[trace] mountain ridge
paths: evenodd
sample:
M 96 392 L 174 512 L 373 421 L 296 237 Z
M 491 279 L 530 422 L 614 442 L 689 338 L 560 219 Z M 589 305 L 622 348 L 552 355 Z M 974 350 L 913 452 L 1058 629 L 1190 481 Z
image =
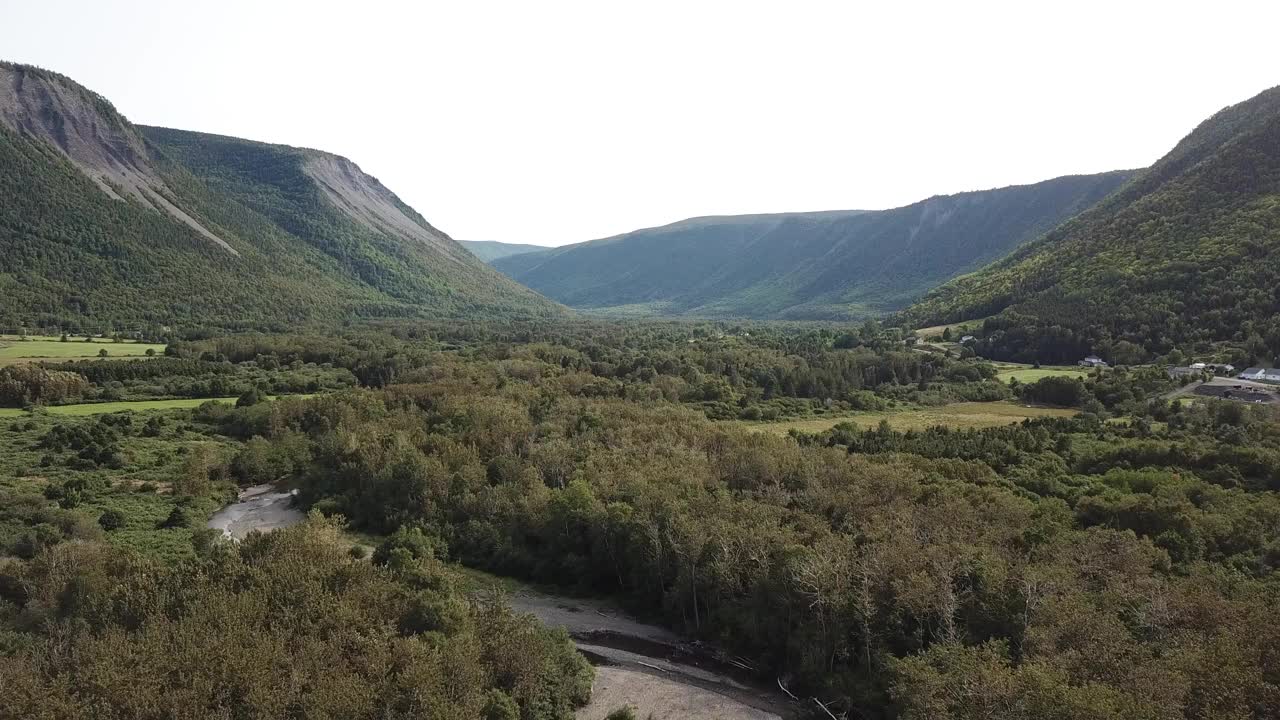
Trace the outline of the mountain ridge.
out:
M 487 267 L 349 159 L 324 151 L 130 123 L 102 96 L 55 72 L 0 62 L 0 241 L 8 251 L 0 260 L 0 282 L 9 301 L 0 311 L 0 321 L 13 328 L 26 323 L 49 327 L 162 326 L 256 327 L 380 317 L 463 317 L 474 314 L 560 315 L 566 310 Z
M 1280 309 L 1280 268 L 1275 260 L 1280 230 L 1280 88 L 1272 88 L 1246 101 L 1227 107 L 1205 120 L 1156 163 L 1102 203 L 992 265 L 936 288 L 900 315 L 904 324 L 931 325 L 990 317 L 988 351 L 999 356 L 1058 361 L 1082 352 L 1126 342 L 1160 355 L 1177 346 L 1228 340 L 1245 343 L 1255 336 L 1280 355 L 1280 327 L 1270 320 Z M 1059 337 L 1057 344 L 1036 340 L 1039 336 Z
M 548 246 L 502 242 L 496 241 L 458 240 L 459 244 L 483 261 L 488 263 L 499 258 L 531 252 L 536 252 L 549 249 Z
M 1100 200 L 1128 179 L 1132 170 L 1090 175 L 1066 176 L 1038 183 L 932 197 L 906 206 L 880 211 L 857 210 L 700 217 L 544 251 L 499 258 L 493 266 L 549 297 L 579 309 L 619 314 L 838 320 L 858 319 L 898 309 L 932 286 L 999 256 Z

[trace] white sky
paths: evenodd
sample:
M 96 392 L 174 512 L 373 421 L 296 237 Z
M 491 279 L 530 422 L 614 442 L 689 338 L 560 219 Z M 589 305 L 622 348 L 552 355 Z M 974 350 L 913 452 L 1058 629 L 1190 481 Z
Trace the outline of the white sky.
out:
M 560 245 L 707 214 L 894 207 L 939 194 L 1150 164 L 1214 111 L 1280 83 L 1280 2 L 834 2 L 666 1 L 378 2 L 0 0 L 0 57 L 59 70 L 107 97 L 133 121 L 318 148 L 349 156 L 454 238 Z

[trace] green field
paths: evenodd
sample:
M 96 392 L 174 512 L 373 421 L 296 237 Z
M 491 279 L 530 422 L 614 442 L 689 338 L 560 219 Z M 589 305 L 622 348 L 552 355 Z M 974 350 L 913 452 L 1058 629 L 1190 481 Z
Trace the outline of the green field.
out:
M 194 398 L 93 403 L 88 403 L 46 407 L 47 412 L 52 415 L 75 416 L 83 416 L 124 411 L 135 411 L 185 409 L 197 407 L 207 402 L 213 401 L 225 403 L 234 403 L 237 398 L 233 397 L 223 398 Z
M 109 339 L 95 338 L 93 342 L 85 342 L 81 339 L 62 343 L 58 338 L 29 336 L 25 341 L 16 336 L 5 335 L 0 337 L 0 365 L 4 365 L 43 360 L 60 360 L 99 359 L 99 351 L 106 350 L 109 357 L 115 358 L 126 357 L 144 357 L 147 351 L 151 350 L 158 355 L 164 352 L 165 346 L 161 344 L 130 342 L 115 343 Z
M 944 325 L 940 325 L 917 329 L 913 333 L 922 340 L 930 337 L 942 335 L 945 330 L 950 329 L 953 337 L 957 340 L 963 335 L 972 333 L 982 327 L 983 320 L 979 319 Z
M 221 397 L 219 398 L 192 398 L 86 403 L 44 407 L 45 411 L 50 415 L 63 416 L 83 416 L 126 411 L 134 411 L 138 412 L 156 410 L 190 409 L 211 401 L 230 404 L 236 402 L 237 397 Z M 26 411 L 16 408 L 0 408 L 0 418 L 26 416 Z M 287 397 L 302 398 L 313 397 L 313 394 L 295 394 Z M 268 396 L 267 400 L 275 400 L 277 396 Z
M 1022 383 L 1031 383 L 1046 377 L 1060 376 L 1084 378 L 1089 376 L 1093 370 L 1086 369 L 1076 366 L 1044 366 L 1037 368 L 1031 365 L 1012 363 L 998 362 L 994 363 L 998 370 L 997 379 L 1006 383 L 1011 379 L 1016 379 Z
M 860 413 L 829 417 L 747 424 L 749 428 L 757 431 L 785 435 L 793 429 L 808 433 L 822 432 L 842 423 L 852 423 L 863 428 L 874 428 L 884 419 L 896 430 L 921 429 L 940 425 L 958 429 L 969 429 L 1001 426 L 1029 419 L 1048 417 L 1071 417 L 1078 413 L 1072 409 L 1027 406 L 1009 402 L 966 402 L 933 408 L 918 408 Z

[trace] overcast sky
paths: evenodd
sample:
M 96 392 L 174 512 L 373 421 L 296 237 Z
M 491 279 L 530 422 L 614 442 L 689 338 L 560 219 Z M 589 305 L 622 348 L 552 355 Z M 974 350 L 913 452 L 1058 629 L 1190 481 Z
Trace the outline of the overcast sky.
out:
M 1211 113 L 1280 83 L 1280 2 L 1134 2 L 697 2 L 385 2 L 114 2 L 110 0 L 0 0 L 0 58 L 53 68 L 105 95 L 132 121 L 324 149 L 350 157 L 454 238 L 560 245 L 707 214 L 894 207 L 935 195 L 1150 164 Z

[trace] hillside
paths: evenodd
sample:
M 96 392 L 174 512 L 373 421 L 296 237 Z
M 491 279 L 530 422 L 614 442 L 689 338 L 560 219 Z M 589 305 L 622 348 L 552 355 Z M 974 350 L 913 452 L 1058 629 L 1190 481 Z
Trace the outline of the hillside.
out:
M 548 249 L 546 246 L 523 244 L 508 243 L 493 241 L 478 241 L 458 240 L 462 246 L 484 262 L 491 262 L 500 258 L 532 252 L 542 251 Z
M 0 309 L 0 325 L 30 324 L 77 329 L 129 329 L 161 326 L 274 327 L 362 318 L 534 314 L 560 313 L 560 308 L 488 268 L 351 161 L 325 152 L 131 124 L 104 98 L 57 73 L 0 62 L 0 247 L 0 289 L 6 301 Z
M 499 259 L 493 265 L 522 283 L 572 307 L 623 314 L 800 319 L 853 319 L 897 310 L 936 285 L 997 258 L 1092 205 L 1120 186 L 1131 174 L 1123 171 L 1097 175 L 1064 177 L 1031 185 L 935 197 L 898 209 L 698 218 L 596 241 Z
M 1096 351 L 1113 360 L 1132 361 L 1178 348 L 1189 353 L 1213 341 L 1232 340 L 1244 347 L 1250 359 L 1270 363 L 1280 352 L 1280 90 L 1276 87 L 1242 103 L 1226 108 L 1204 122 L 1170 152 L 1111 198 L 998 263 L 935 290 L 900 316 L 903 323 L 924 326 L 988 316 L 981 350 L 992 356 L 1051 362 L 1077 359 L 1082 352 Z

